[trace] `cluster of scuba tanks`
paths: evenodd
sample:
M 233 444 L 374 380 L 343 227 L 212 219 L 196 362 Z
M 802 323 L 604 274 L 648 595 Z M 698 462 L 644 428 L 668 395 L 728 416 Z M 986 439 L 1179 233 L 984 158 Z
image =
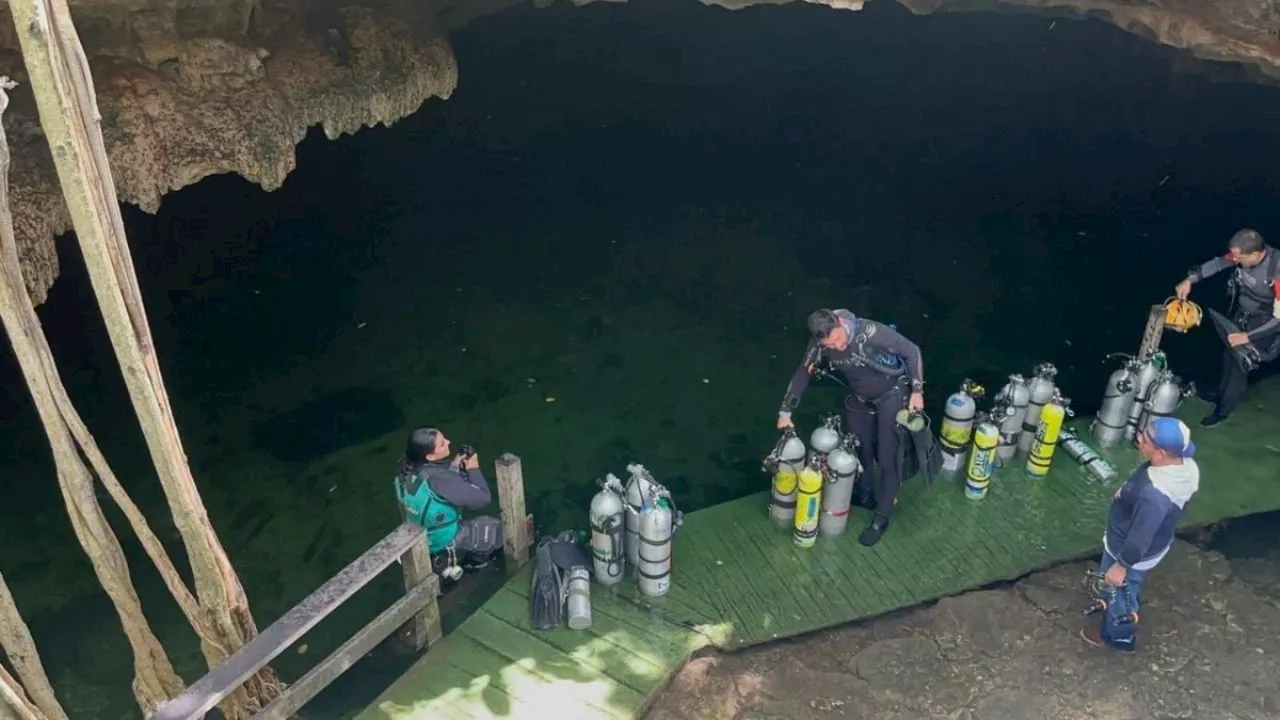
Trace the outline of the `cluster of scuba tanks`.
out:
M 769 512 L 770 519 L 781 527 L 792 527 L 795 545 L 805 548 L 813 547 L 819 535 L 833 536 L 842 534 L 847 528 L 854 489 L 863 471 L 858 455 L 860 440 L 854 433 L 841 433 L 840 415 L 833 414 L 823 417 L 822 424 L 810 434 L 810 450 L 792 428 L 785 429 L 773 450 L 764 460 L 763 469 L 773 477 Z
M 631 572 L 640 591 L 644 596 L 659 597 L 668 594 L 671 584 L 673 539 L 683 521 L 683 515 L 676 507 L 668 490 L 656 480 L 643 465 L 632 463 L 627 466 L 628 479 L 625 485 L 616 475 L 609 473 L 600 483 L 601 489 L 592 499 L 589 510 L 590 540 L 594 580 L 601 585 L 608 587 L 616 585 Z
M 964 465 L 966 496 L 972 499 L 984 498 L 994 471 L 1010 465 L 1017 455 L 1026 454 L 1025 473 L 1032 478 L 1046 477 L 1058 446 L 1091 478 L 1105 484 L 1117 478 L 1117 470 L 1072 428 L 1063 426 L 1066 418 L 1072 415 L 1069 398 L 1064 398 L 1056 382 L 1057 368 L 1046 362 L 1035 367 L 1030 379 L 1014 374 L 993 398 L 989 411 L 977 411 L 977 402 L 986 394 L 982 387 L 966 379 L 959 390 L 948 398 L 939 434 L 944 457 L 943 471 L 955 474 Z M 1184 400 L 1196 392 L 1193 384 L 1185 383 L 1167 367 L 1166 355 L 1156 348 L 1140 358 L 1124 354 L 1111 354 L 1106 359 L 1123 358 L 1125 363 L 1108 377 L 1099 409 L 1090 427 L 1090 434 L 1099 447 L 1107 450 L 1124 442 L 1133 443 L 1152 418 L 1173 415 Z
M 1074 430 L 1063 423 L 1074 412 L 1056 384 L 1057 369 L 1047 362 L 1035 367 L 1029 379 L 1015 373 L 993 397 L 989 410 L 980 411 L 977 404 L 986 394 L 982 387 L 968 379 L 948 398 L 938 436 L 943 454 L 942 472 L 953 475 L 964 469 L 964 492 L 971 499 L 984 499 L 995 471 L 1010 466 L 1018 455 L 1026 455 L 1025 472 L 1031 478 L 1046 477 L 1058 446 L 1090 477 L 1104 484 L 1116 479 L 1117 471 Z M 836 536 L 846 531 L 854 489 L 864 469 L 858 458 L 859 437 L 852 433 L 841 433 L 839 415 L 828 415 L 810 435 L 808 448 L 793 429 L 786 429 L 764 463 L 764 470 L 772 475 L 769 517 L 780 526 L 792 526 L 795 545 L 812 548 L 819 535 Z M 1126 361 L 1108 378 L 1101 405 L 1089 431 L 1093 439 L 1101 448 L 1112 448 L 1124 441 L 1132 443 L 1153 417 L 1172 415 L 1195 390 L 1168 369 L 1165 353 L 1154 349 L 1141 358 L 1120 354 L 1108 355 L 1108 361 L 1119 356 Z
M 562 610 L 570 629 L 583 630 L 592 625 L 591 580 L 605 587 L 616 587 L 631 572 L 641 594 L 651 597 L 665 596 L 671 588 L 673 537 L 683 522 L 683 515 L 676 507 L 668 490 L 640 463 L 627 465 L 628 479 L 626 483 L 610 472 L 599 482 L 600 490 L 591 500 L 589 512 L 590 552 L 585 552 L 578 533 L 569 530 L 554 538 L 547 538 L 547 561 L 540 556 L 538 566 L 547 565 L 550 578 L 543 593 L 539 592 L 539 575 L 535 571 L 530 599 L 533 627 L 547 631 L 560 625 Z M 559 602 L 552 600 L 540 604 L 541 595 L 558 596 Z

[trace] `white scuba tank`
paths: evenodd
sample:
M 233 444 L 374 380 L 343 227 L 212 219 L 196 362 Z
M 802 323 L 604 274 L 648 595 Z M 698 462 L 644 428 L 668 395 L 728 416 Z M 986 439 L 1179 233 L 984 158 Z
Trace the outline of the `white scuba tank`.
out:
M 626 466 L 631 478 L 628 484 L 626 493 L 628 519 L 630 521 L 634 505 L 636 521 L 635 548 L 635 568 L 639 588 L 642 594 L 652 597 L 664 595 L 669 591 L 671 582 L 673 539 L 675 533 L 682 521 L 682 514 L 676 509 L 667 489 L 656 482 L 642 465 L 635 463 Z
M 1180 378 L 1169 370 L 1162 370 L 1152 386 L 1139 429 L 1144 432 L 1153 418 L 1170 416 L 1178 409 L 1184 398 L 1191 395 L 1194 391 L 1194 385 L 1183 386 Z
M 1024 421 L 1027 415 L 1031 394 L 1025 378 L 1018 374 L 1009 375 L 1009 382 L 997 393 L 997 398 L 1003 398 L 1002 404 L 1009 408 L 1000 426 L 1000 437 L 996 452 L 999 463 L 1003 465 L 1013 458 L 1017 451 Z
M 1100 447 L 1107 448 L 1117 445 L 1123 440 L 1130 410 L 1135 396 L 1138 361 L 1130 356 L 1119 354 L 1108 357 L 1126 357 L 1124 365 L 1114 371 L 1107 380 L 1102 401 L 1095 417 L 1091 424 L 1091 434 Z
M 825 455 L 835 449 L 841 441 L 840 426 L 840 417 L 836 414 L 832 414 L 823 418 L 823 423 L 810 434 L 810 446 L 813 450 L 821 455 Z
M 1150 398 L 1153 387 L 1165 365 L 1165 354 L 1159 350 L 1152 350 L 1142 362 L 1137 372 L 1134 387 L 1135 392 L 1133 401 L 1130 406 L 1124 438 L 1130 442 L 1135 439 L 1142 416 L 1146 409 L 1146 403 Z
M 594 577 L 600 585 L 610 586 L 616 584 L 623 578 L 626 569 L 625 510 L 623 496 L 625 491 L 619 478 L 610 472 L 601 483 L 601 489 L 591 500 L 589 514 Z
M 1018 443 L 1018 452 L 1025 453 L 1029 452 L 1035 440 L 1041 412 L 1044 406 L 1054 395 L 1057 389 L 1054 380 L 1058 370 L 1051 364 L 1043 363 L 1033 369 L 1033 376 L 1028 385 L 1029 395 L 1029 402 L 1022 426 L 1022 431 Z
M 818 529 L 821 534 L 830 536 L 842 534 L 847 529 L 853 491 L 861 471 L 861 465 L 856 455 L 858 439 L 854 434 L 850 433 L 845 435 L 840 444 L 828 453 L 826 465 L 826 485 L 822 493 Z
M 626 466 L 629 476 L 624 495 L 625 512 L 626 548 L 627 561 L 631 568 L 637 569 L 639 561 L 639 549 L 640 515 L 645 503 L 655 497 L 660 486 L 641 464 L 633 463 Z

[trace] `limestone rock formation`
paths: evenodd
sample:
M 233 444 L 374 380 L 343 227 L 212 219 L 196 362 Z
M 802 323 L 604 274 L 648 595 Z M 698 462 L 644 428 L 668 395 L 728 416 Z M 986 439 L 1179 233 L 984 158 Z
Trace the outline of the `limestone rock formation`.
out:
M 457 84 L 457 64 L 431 5 L 410 0 L 360 0 L 360 5 L 308 0 L 84 0 L 71 6 L 94 75 L 106 143 L 120 199 L 154 212 L 165 193 L 220 173 L 237 173 L 269 190 L 279 187 L 295 164 L 294 148 L 311 126 L 320 124 L 329 138 L 411 115 L 431 96 L 448 98 Z M 0 67 L 20 83 L 6 118 L 14 157 L 12 176 L 15 222 L 25 278 L 32 298 L 41 303 L 59 270 L 53 237 L 70 229 L 50 153 L 41 133 L 6 2 L 0 9 Z
M 1101 18 L 1125 30 L 1160 43 L 1188 50 L 1200 58 L 1253 64 L 1266 75 L 1280 80 L 1280 0 L 895 0 L 917 14 L 951 11 L 998 11 L 1002 9 L 1029 9 L 1055 15 Z M 796 0 L 700 0 L 705 4 L 737 9 L 758 5 L 785 4 Z M 802 0 L 845 10 L 862 10 L 866 0 Z
M 446 32 L 523 0 L 70 0 L 74 16 L 94 72 L 105 135 L 120 199 L 154 211 L 163 194 L 214 174 L 234 172 L 271 190 L 279 186 L 295 164 L 294 147 L 311 125 L 321 124 L 330 138 L 378 123 L 391 123 L 413 112 L 432 96 L 447 98 L 457 84 L 457 67 Z M 1198 57 L 1247 63 L 1280 82 L 1280 0 L 896 0 L 916 13 L 1021 8 L 1054 15 L 1097 16 L 1151 40 L 1186 49 Z M 51 158 L 42 138 L 29 88 L 15 90 L 8 118 L 15 159 L 12 180 L 18 237 L 29 291 L 41 303 L 59 270 L 52 237 L 69 229 Z M 0 0 L 0 70 L 25 83 L 14 29 L 5 0 Z M 792 2 L 796 0 L 699 0 L 732 9 Z M 865 0 L 804 0 L 840 9 L 861 10 Z M 582 5 L 594 0 L 560 0 Z M 532 0 L 537 7 L 555 0 Z

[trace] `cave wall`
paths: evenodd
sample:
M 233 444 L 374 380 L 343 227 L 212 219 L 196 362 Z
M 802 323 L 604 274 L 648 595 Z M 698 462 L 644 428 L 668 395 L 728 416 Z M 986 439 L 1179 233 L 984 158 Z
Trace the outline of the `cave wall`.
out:
M 407 0 L 360 0 L 359 4 L 306 0 L 81 0 L 70 5 L 94 74 L 106 146 L 120 199 L 154 212 L 164 194 L 219 173 L 237 173 L 269 190 L 278 188 L 295 165 L 294 148 L 311 126 L 320 124 L 329 138 L 411 115 L 430 97 L 448 98 L 457 84 L 457 64 L 432 4 Z M 37 303 L 42 302 L 59 271 L 53 238 L 71 228 L 51 157 L 42 135 L 7 5 L 0 6 L 0 68 L 20 83 L 5 119 L 14 158 L 10 173 L 15 227 L 28 290 Z
M 120 199 L 154 212 L 164 194 L 214 174 L 237 173 L 269 190 L 279 187 L 295 163 L 294 148 L 310 127 L 320 123 L 330 138 L 411 115 L 430 97 L 448 98 L 457 84 L 458 68 L 447 39 L 448 31 L 526 0 L 71 0 L 72 12 L 94 73 L 106 143 Z M 1098 17 L 1148 39 L 1186 49 L 1198 57 L 1249 63 L 1270 80 L 1280 80 L 1280 0 L 895 0 L 917 13 L 1022 9 L 1058 16 Z M 0 0 L 0 69 L 20 82 L 6 119 L 14 160 L 11 175 L 16 229 L 28 290 L 39 304 L 59 273 L 53 237 L 71 228 L 49 152 L 40 131 L 6 1 Z M 705 4 L 736 10 L 751 6 L 784 4 L 796 0 L 699 0 Z M 803 0 L 839 9 L 860 10 L 865 0 Z M 531 0 L 535 6 L 548 6 L 557 0 Z M 558 0 L 581 6 L 597 0 Z

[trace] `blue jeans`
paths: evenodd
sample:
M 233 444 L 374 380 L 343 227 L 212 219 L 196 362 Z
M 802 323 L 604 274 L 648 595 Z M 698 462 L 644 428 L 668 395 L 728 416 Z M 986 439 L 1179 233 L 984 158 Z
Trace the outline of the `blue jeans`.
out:
M 1109 646 L 1118 650 L 1132 652 L 1137 649 L 1135 624 L 1127 620 L 1128 613 L 1139 613 L 1139 592 L 1147 571 L 1128 569 L 1126 578 L 1128 594 L 1124 588 L 1116 588 L 1103 581 L 1102 592 L 1109 605 L 1101 621 L 1100 634 L 1102 640 Z M 1104 549 L 1100 562 L 1099 572 L 1104 574 L 1118 561 Z

